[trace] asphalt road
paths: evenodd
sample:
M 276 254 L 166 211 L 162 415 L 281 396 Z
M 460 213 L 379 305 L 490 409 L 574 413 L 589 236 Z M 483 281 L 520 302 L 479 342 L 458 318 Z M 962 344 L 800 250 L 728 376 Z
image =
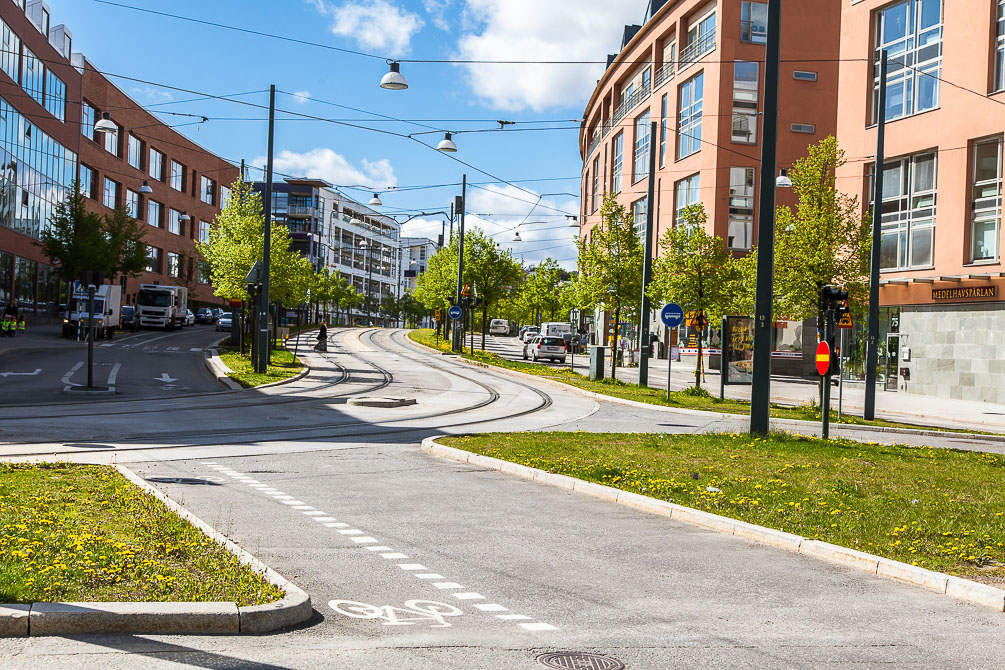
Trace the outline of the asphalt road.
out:
M 625 407 L 526 382 L 416 349 L 398 332 L 351 329 L 333 332 L 329 355 L 307 354 L 313 372 L 301 382 L 267 389 L 162 400 L 155 409 L 129 402 L 97 421 L 80 420 L 91 441 L 5 442 L 0 455 L 29 459 L 49 458 L 47 451 L 80 460 L 126 462 L 196 514 L 309 591 L 316 611 L 313 621 L 293 631 L 260 637 L 94 636 L 0 640 L 0 664 L 5 668 L 487 668 L 542 668 L 534 659 L 546 651 L 588 651 L 616 658 L 631 668 L 790 668 L 853 667 L 998 668 L 1005 650 L 1005 615 L 791 553 L 696 528 L 585 496 L 426 455 L 416 447 L 424 435 L 492 430 L 637 430 L 680 432 L 742 428 L 743 418 L 720 420 L 708 415 Z M 419 404 L 391 411 L 346 406 L 348 395 L 416 397 Z M 46 436 L 55 430 L 46 417 L 13 426 L 0 419 L 10 431 Z M 864 439 L 891 440 L 889 435 L 861 432 Z M 170 483 L 173 477 L 200 480 L 199 484 Z M 954 447 L 950 436 L 929 441 Z M 137 431 L 123 440 L 124 427 Z M 970 448 L 994 448 L 989 441 Z

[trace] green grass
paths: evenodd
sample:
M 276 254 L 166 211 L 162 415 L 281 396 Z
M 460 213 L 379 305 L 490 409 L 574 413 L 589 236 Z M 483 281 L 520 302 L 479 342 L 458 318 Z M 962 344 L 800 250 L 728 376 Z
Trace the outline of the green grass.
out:
M 736 434 L 675 435 L 590 433 L 499 433 L 443 438 L 439 441 L 454 447 L 606 485 L 726 516 L 988 583 L 1005 586 L 1005 457 L 996 454 L 813 438 L 777 433 L 762 439 Z
M 282 598 L 282 592 L 251 569 L 238 563 L 237 557 L 166 508 L 158 499 L 138 488 L 111 467 L 60 463 L 35 465 L 0 463 L 0 602 L 27 603 L 38 601 L 235 601 L 240 605 L 262 604 Z
M 292 352 L 285 349 L 272 349 L 271 360 L 265 374 L 256 373 L 249 352 L 242 355 L 239 351 L 232 349 L 219 349 L 219 358 L 233 371 L 227 375 L 246 388 L 252 387 L 284 380 L 294 376 L 302 370 L 303 364 L 294 356 Z
M 702 389 L 689 388 L 671 393 L 669 399 L 665 390 L 610 379 L 592 380 L 569 369 L 505 359 L 493 353 L 476 350 L 473 354 L 465 353 L 463 357 L 480 363 L 517 371 L 558 381 L 585 390 L 605 395 L 649 404 L 722 413 L 749 415 L 750 405 L 747 401 L 726 398 L 722 400 Z M 860 417 L 844 414 L 839 421 L 836 410 L 830 410 L 831 424 L 837 424 L 905 428 L 974 434 L 985 434 L 978 431 L 895 422 L 879 419 L 868 421 Z M 822 417 L 821 409 L 814 402 L 794 407 L 770 404 L 770 416 L 776 418 L 815 421 L 820 421 Z M 427 329 L 409 331 L 408 335 L 413 341 L 446 353 L 451 352 L 450 343 L 441 339 L 438 347 L 435 340 L 435 331 Z

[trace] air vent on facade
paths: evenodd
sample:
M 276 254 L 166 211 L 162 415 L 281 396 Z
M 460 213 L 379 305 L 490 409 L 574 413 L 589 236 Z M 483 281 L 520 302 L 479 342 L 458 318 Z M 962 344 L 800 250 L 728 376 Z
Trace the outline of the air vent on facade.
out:
M 792 132 L 810 134 L 814 134 L 816 129 L 814 124 L 810 124 L 792 123 L 791 128 Z
M 816 72 L 811 71 L 807 71 L 795 70 L 793 73 L 793 78 L 797 80 L 806 81 L 817 81 L 818 76 Z

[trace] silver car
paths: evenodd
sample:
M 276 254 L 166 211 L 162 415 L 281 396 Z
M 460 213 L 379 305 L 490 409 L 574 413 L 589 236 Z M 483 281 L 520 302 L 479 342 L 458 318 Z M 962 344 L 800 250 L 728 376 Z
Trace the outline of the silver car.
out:
M 524 360 L 530 359 L 535 362 L 544 358 L 564 363 L 566 359 L 567 350 L 563 338 L 550 336 L 539 336 L 535 335 L 524 345 L 523 352 L 523 356 Z
M 215 330 L 220 331 L 230 331 L 232 326 L 232 312 L 223 312 L 220 316 L 215 325 Z

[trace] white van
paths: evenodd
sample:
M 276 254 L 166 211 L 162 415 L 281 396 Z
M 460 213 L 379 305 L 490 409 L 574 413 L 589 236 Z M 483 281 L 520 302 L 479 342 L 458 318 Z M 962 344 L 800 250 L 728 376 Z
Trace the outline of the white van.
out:
M 561 337 L 564 335 L 572 333 L 572 328 L 570 323 L 566 322 L 545 322 L 541 324 L 540 335 L 545 337 L 550 336 Z
M 509 322 L 504 319 L 492 319 L 490 322 L 488 331 L 490 335 L 499 336 L 508 336 L 510 331 Z

